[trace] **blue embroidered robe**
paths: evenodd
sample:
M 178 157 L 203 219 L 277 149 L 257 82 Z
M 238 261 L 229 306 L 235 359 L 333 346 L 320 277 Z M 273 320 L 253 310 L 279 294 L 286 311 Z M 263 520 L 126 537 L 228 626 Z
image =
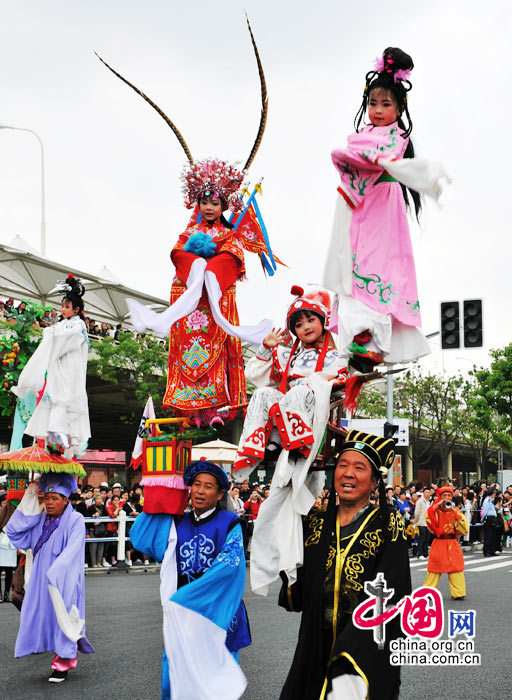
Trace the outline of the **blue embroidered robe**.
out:
M 220 697 L 234 700 L 242 695 L 247 682 L 235 660 L 239 649 L 251 643 L 250 632 L 242 596 L 245 583 L 245 559 L 241 526 L 235 514 L 217 508 L 211 515 L 197 522 L 191 513 L 185 513 L 180 519 L 164 514 L 152 515 L 141 513 L 131 528 L 130 537 L 135 548 L 162 562 L 162 588 L 168 586 L 170 576 L 175 578 L 174 585 L 163 594 L 165 648 L 162 665 L 162 700 L 186 697 L 200 697 L 204 700 L 216 700 Z M 201 659 L 201 669 L 197 664 L 198 655 Z

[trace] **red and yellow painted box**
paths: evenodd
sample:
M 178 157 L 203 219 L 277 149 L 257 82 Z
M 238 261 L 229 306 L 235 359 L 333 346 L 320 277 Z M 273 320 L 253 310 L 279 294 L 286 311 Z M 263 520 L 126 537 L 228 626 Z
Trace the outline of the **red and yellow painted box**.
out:
M 180 432 L 189 426 L 187 418 L 167 418 L 146 420 L 146 428 L 151 428 L 151 435 L 143 440 L 142 479 L 141 483 L 144 487 L 144 511 L 148 513 L 159 513 L 182 514 L 188 502 L 189 490 L 185 485 L 183 479 L 183 473 L 190 461 L 192 442 L 184 436 L 180 436 Z M 160 426 L 177 424 L 178 429 L 175 433 L 167 435 L 161 432 Z

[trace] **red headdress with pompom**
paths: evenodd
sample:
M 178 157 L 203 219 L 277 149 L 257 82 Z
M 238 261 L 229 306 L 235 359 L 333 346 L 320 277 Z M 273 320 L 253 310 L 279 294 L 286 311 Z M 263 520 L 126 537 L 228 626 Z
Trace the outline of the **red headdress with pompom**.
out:
M 311 311 L 320 315 L 324 320 L 324 326 L 328 328 L 331 303 L 329 293 L 324 289 L 315 289 L 305 293 L 302 287 L 294 285 L 291 289 L 291 293 L 297 297 L 290 306 L 287 312 L 286 324 L 288 329 L 295 335 L 292 325 L 292 317 L 297 313 L 303 311 Z

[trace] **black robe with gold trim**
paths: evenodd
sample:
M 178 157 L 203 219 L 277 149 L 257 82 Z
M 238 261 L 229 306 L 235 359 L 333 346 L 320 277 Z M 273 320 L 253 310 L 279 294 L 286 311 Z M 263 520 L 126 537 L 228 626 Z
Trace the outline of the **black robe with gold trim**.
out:
M 394 594 L 387 602 L 387 607 L 411 592 L 411 583 L 408 552 L 404 523 L 399 513 L 389 508 L 386 514 L 377 508 L 370 507 L 347 526 L 340 528 L 340 558 L 337 566 L 336 508 L 332 498 L 327 511 L 313 510 L 304 520 L 304 565 L 298 572 L 297 582 L 289 588 L 285 575 L 278 603 L 289 610 L 303 611 L 298 642 L 291 668 L 281 694 L 281 700 L 317 700 L 327 696 L 333 678 L 348 673 L 361 675 L 367 686 L 369 700 L 391 700 L 399 696 L 400 668 L 391 666 L 389 644 L 391 640 L 403 636 L 398 615 L 385 626 L 385 647 L 380 651 L 373 637 L 373 630 L 360 630 L 352 624 L 352 614 L 357 605 L 368 598 L 363 588 L 365 581 L 375 579 L 378 572 L 383 572 L 388 588 L 394 588 Z

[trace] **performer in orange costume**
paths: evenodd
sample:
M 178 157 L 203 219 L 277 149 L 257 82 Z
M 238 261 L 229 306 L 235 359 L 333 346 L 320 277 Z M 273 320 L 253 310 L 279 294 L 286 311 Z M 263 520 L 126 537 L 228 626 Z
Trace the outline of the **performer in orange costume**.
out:
M 464 570 L 464 560 L 462 550 L 458 540 L 459 536 L 467 534 L 469 529 L 468 522 L 460 510 L 452 504 L 453 488 L 447 484 L 439 489 L 434 504 L 428 508 L 426 516 L 427 526 L 435 537 L 430 550 L 427 568 L 427 575 L 423 585 L 437 588 L 441 573 L 448 573 L 451 598 L 457 600 L 465 599 L 466 593 Z

